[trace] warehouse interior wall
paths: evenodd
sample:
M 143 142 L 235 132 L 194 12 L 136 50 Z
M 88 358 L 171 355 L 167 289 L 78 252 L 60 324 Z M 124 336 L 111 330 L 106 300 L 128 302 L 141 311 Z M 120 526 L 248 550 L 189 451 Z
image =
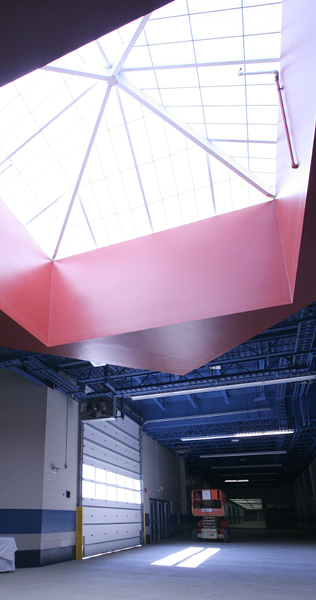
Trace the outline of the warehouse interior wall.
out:
M 297 520 L 297 526 L 299 530 L 315 535 L 316 533 L 316 458 L 309 465 L 301 474 L 293 484 L 293 489 L 295 501 Z
M 1 457 L 0 476 L 0 535 L 14 537 L 17 545 L 16 567 L 38 566 L 75 558 L 75 535 L 77 492 L 78 438 L 78 404 L 57 391 L 27 381 L 15 373 L 2 370 L 0 374 L 0 453 Z
M 159 500 L 170 502 L 171 537 L 175 537 L 183 534 L 188 515 L 188 511 L 186 497 L 185 474 L 185 469 L 184 460 L 163 446 L 143 432 L 142 437 L 143 459 L 142 471 L 143 473 L 143 499 L 145 516 L 146 532 L 146 541 L 150 542 L 151 525 L 150 518 L 150 499 Z

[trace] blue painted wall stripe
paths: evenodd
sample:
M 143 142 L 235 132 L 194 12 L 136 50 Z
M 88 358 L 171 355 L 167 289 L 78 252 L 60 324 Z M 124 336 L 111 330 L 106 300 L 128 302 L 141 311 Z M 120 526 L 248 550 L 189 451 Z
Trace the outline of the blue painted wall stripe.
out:
M 15 534 L 54 533 L 76 531 L 76 511 L 56 510 L 21 509 L 0 509 L 0 534 Z

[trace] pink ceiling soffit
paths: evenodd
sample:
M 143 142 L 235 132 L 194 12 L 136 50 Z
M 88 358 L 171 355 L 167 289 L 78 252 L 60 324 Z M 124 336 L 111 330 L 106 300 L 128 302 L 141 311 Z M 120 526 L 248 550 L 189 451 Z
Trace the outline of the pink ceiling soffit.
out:
M 284 3 L 281 72 L 291 132 L 300 167 L 292 172 L 286 141 L 281 130 L 278 146 L 277 200 L 257 206 L 67 259 L 51 263 L 6 208 L 1 206 L 0 308 L 2 316 L 0 323 L 1 345 L 18 347 L 102 362 L 174 372 L 182 374 L 210 360 L 316 300 L 315 270 L 316 266 L 315 151 L 312 162 L 315 123 L 316 87 L 315 77 L 316 43 L 311 15 L 314 11 L 312 0 L 304 0 L 300 3 Z

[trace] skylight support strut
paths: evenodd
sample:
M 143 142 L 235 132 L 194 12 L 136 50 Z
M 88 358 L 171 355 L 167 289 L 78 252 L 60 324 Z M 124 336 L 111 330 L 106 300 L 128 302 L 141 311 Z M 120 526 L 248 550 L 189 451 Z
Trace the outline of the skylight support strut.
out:
M 275 197 L 272 189 L 224 152 L 213 143 L 196 131 L 155 101 L 142 91 L 132 84 L 121 75 L 118 74 L 116 78 L 117 80 L 117 86 L 139 102 L 181 133 L 219 161 L 255 188 L 260 192 L 271 198 Z
M 115 77 L 117 76 L 131 51 L 138 38 L 142 32 L 152 13 L 150 13 L 145 16 L 142 19 L 132 37 L 128 43 L 125 47 L 123 52 L 121 56 L 115 64 L 113 65 L 111 75 Z
M 119 104 L 127 136 L 132 156 L 137 176 L 141 192 L 145 207 L 148 219 L 150 225 L 151 231 L 153 231 L 153 227 L 150 214 L 144 189 L 139 170 L 131 138 L 125 114 L 120 95 L 119 91 L 116 87 L 116 91 Z
M 75 185 L 66 215 L 58 240 L 53 256 L 53 260 L 56 258 L 70 215 L 72 209 L 78 192 L 85 169 L 97 134 L 104 112 L 111 90 L 111 86 L 107 86 L 107 89 L 103 99 L 99 113 L 91 136 L 85 156 Z

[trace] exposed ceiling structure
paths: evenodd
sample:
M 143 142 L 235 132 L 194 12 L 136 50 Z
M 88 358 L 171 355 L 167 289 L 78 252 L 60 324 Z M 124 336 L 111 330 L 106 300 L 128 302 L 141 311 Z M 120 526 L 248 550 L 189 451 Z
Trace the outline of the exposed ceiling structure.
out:
M 101 399 L 103 395 L 116 395 L 121 410 L 139 422 L 145 432 L 186 460 L 191 473 L 200 474 L 223 487 L 225 480 L 245 480 L 252 485 L 272 485 L 289 483 L 294 480 L 316 453 L 316 410 L 315 397 L 316 303 L 223 355 L 184 376 L 144 370 L 138 370 L 110 365 L 95 367 L 90 363 L 66 358 L 6 349 L 0 349 L 0 367 L 8 369 L 33 381 L 54 387 L 81 402 Z
M 122 409 L 139 421 L 147 433 L 185 459 L 191 473 L 202 475 L 220 487 L 228 480 L 249 480 L 249 484 L 270 485 L 290 483 L 313 458 L 316 448 L 315 376 L 316 270 L 314 110 L 316 95 L 313 59 L 315 55 L 313 26 L 306 21 L 303 44 L 295 3 L 284 3 L 281 52 L 279 56 L 281 2 L 178 0 L 148 17 L 143 15 L 165 3 L 153 2 L 126 9 L 126 2 L 81 3 L 54 2 L 54 7 L 31 15 L 25 7 L 19 16 L 8 9 L 8 22 L 1 40 L 7 53 L 1 73 L 4 124 L 6 128 L 0 158 L 1 222 L 0 253 L 5 257 L 0 266 L 0 367 L 9 369 L 37 383 L 55 387 L 82 402 L 106 393 L 117 395 Z M 272 72 L 279 68 L 299 167 L 293 171 L 280 112 L 276 117 L 277 96 Z M 107 33 L 135 19 L 140 20 L 113 33 Z M 239 72 L 260 71 L 260 75 L 238 76 Z M 95 13 L 87 19 L 87 6 L 95 5 Z M 9 84 L 19 75 L 24 79 Z

